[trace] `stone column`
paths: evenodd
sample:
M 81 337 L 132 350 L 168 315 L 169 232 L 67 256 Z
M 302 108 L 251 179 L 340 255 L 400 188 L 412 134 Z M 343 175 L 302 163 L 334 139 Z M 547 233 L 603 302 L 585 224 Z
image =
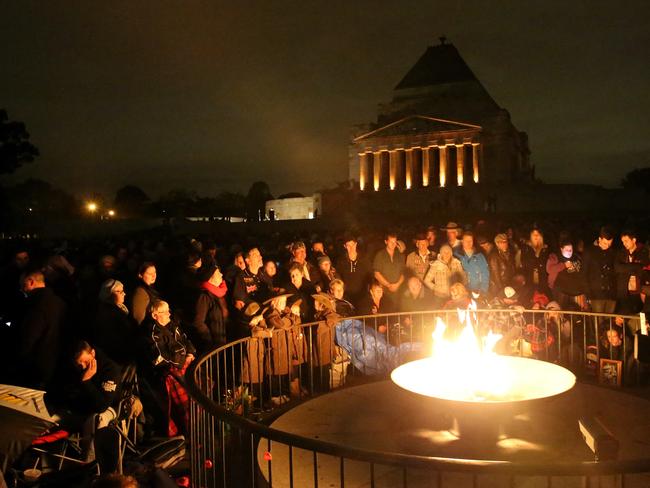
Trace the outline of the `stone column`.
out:
M 430 155 L 431 157 L 430 147 L 422 147 L 421 152 L 422 150 L 422 187 L 429 187 L 430 167 Z
M 459 186 L 463 186 L 464 181 L 464 144 L 456 144 L 456 150 L 457 184 Z
M 473 177 L 474 183 L 478 183 L 479 181 L 479 166 L 478 143 L 473 143 L 472 145 L 473 167 Z
M 390 150 L 389 153 L 389 186 L 390 190 L 395 190 L 396 186 L 397 177 L 399 160 L 399 155 L 397 150 Z
M 446 183 L 447 171 L 447 159 L 448 151 L 446 145 L 438 146 L 439 150 L 440 166 L 439 175 L 440 187 L 445 187 L 447 182 Z
M 359 153 L 359 187 L 361 191 L 365 191 L 368 181 L 368 170 L 367 172 L 368 167 L 366 153 Z
M 373 186 L 375 191 L 379 191 L 380 186 L 381 168 L 381 151 L 377 152 L 373 152 Z
M 405 163 L 405 188 L 410 190 L 413 186 L 415 173 L 414 168 L 415 157 L 413 148 L 405 149 L 405 156 L 406 160 Z

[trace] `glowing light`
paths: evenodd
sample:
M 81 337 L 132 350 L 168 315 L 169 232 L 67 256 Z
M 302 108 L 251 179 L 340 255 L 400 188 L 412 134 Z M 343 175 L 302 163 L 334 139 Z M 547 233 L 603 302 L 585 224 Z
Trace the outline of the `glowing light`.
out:
M 115 211 L 111 209 L 111 210 L 108 211 L 108 215 L 111 217 L 114 217 L 116 213 L 115 212 Z
M 501 356 L 493 352 L 494 347 L 502 336 L 491 332 L 481 340 L 476 336 L 472 322 L 474 315 L 474 309 L 458 310 L 459 319 L 463 327 L 454 339 L 450 339 L 447 325 L 438 318 L 432 335 L 433 341 L 433 348 L 431 357 L 407 363 L 395 369 L 391 374 L 391 379 L 402 388 L 427 396 L 447 400 L 467 402 L 496 403 L 536 399 L 555 395 L 573 388 L 576 378 L 570 371 L 551 363 L 521 357 Z
M 463 186 L 463 174 L 458 172 L 457 179 L 458 186 Z
M 97 211 L 98 207 L 98 205 L 94 202 L 88 202 L 86 206 L 86 208 L 89 212 L 93 213 Z

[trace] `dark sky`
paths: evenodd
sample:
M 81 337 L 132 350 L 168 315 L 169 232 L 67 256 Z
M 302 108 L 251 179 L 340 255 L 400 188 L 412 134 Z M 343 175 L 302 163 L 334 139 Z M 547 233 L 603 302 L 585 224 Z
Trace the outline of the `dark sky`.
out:
M 378 103 L 390 100 L 392 88 L 439 35 L 446 34 L 497 102 L 510 111 L 515 126 L 529 133 L 532 156 L 539 177 L 548 182 L 587 182 L 616 187 L 628 169 L 650 165 L 650 2 L 572 1 L 379 1 L 176 1 L 41 1 L 5 1 L 0 9 L 0 107 L 6 107 L 12 119 L 24 120 L 43 156 L 5 181 L 14 182 L 31 176 L 42 178 L 78 194 L 93 191 L 111 193 L 125 183 L 140 184 L 152 197 L 174 188 L 189 188 L 207 196 L 227 189 L 245 191 L 254 180 L 267 180 L 274 194 L 291 191 L 311 192 L 347 179 L 347 148 L 350 125 L 374 120 Z

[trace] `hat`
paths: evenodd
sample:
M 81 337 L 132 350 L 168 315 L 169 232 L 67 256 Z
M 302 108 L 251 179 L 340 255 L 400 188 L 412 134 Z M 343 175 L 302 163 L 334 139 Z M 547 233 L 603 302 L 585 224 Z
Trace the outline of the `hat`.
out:
M 100 288 L 99 295 L 99 300 L 106 303 L 112 303 L 112 296 L 114 289 L 118 286 L 124 286 L 120 281 L 113 279 L 109 279 L 102 283 Z
M 477 237 L 477 243 L 480 245 L 484 244 L 488 242 L 488 240 L 485 236 L 481 235 Z
M 416 234 L 414 238 L 414 241 L 420 241 L 427 240 L 426 234 L 422 232 L 420 232 Z
M 251 302 L 245 307 L 244 311 L 244 315 L 249 318 L 251 318 L 259 314 L 262 309 L 261 309 L 260 305 L 256 302 Z
M 507 242 L 508 240 L 508 238 L 506 234 L 504 233 L 500 233 L 496 235 L 494 239 L 495 244 L 499 242 Z
M 329 311 L 334 311 L 335 309 L 330 296 L 326 294 L 321 292 L 322 293 L 313 294 L 312 296 L 316 302 L 320 303 L 323 306 Z
M 449 221 L 446 226 L 441 228 L 441 230 L 461 230 L 460 226 L 456 223 L 455 222 Z
M 318 256 L 317 262 L 318 266 L 325 262 L 330 262 L 331 265 L 331 260 L 329 256 L 323 255 L 319 257 Z
M 220 267 L 213 263 L 209 263 L 199 268 L 198 272 L 198 276 L 201 281 L 208 281 L 212 276 L 217 269 Z
M 517 293 L 516 291 L 513 287 L 507 286 L 503 289 L 502 293 L 502 297 L 509 299 L 516 299 L 517 297 Z

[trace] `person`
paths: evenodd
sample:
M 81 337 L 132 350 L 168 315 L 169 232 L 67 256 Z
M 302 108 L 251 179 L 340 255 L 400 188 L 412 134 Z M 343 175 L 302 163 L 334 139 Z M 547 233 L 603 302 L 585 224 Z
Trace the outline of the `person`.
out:
M 139 267 L 138 274 L 138 283 L 133 293 L 131 300 L 131 304 L 130 308 L 132 317 L 139 326 L 146 317 L 147 310 L 151 303 L 159 299 L 159 295 L 157 291 L 154 287 L 157 277 L 156 267 L 153 262 L 146 261 Z
M 289 270 L 290 283 L 285 288 L 290 296 L 288 300 L 289 305 L 298 304 L 300 312 L 299 315 L 302 322 L 310 322 L 313 317 L 313 300 L 312 295 L 318 291 L 311 282 L 303 276 L 302 272 L 303 268 L 300 264 L 294 263 Z
M 19 385 L 42 390 L 51 380 L 59 357 L 67 309 L 66 304 L 46 285 L 43 273 L 39 270 L 25 273 L 22 279 L 22 290 L 27 296 L 25 307 L 25 312 L 17 330 L 18 339 L 15 345 L 17 355 L 16 372 Z
M 317 268 L 307 260 L 306 245 L 301 241 L 297 241 L 291 245 L 290 249 L 292 256 L 288 267 L 291 268 L 296 264 L 304 278 L 306 278 L 314 287 L 318 291 L 322 291 L 322 285 L 320 281 L 320 274 L 318 268 Z
M 460 251 L 462 243 L 459 237 L 461 233 L 461 227 L 457 223 L 449 221 L 446 226 L 441 229 L 446 231 L 447 239 L 447 243 L 452 249 L 455 253 Z
M 621 242 L 623 246 L 616 255 L 615 264 L 617 299 L 616 312 L 620 314 L 632 315 L 640 312 L 643 306 L 640 294 L 642 283 L 642 274 L 649 261 L 647 250 L 637 241 L 637 234 L 631 230 L 624 230 L 621 234 Z
M 563 310 L 571 310 L 576 303 L 581 310 L 586 310 L 586 302 L 584 292 L 585 288 L 584 277 L 582 273 L 582 261 L 578 255 L 573 253 L 573 245 L 569 240 L 560 241 L 559 249 L 559 253 L 550 253 L 547 262 L 546 268 L 548 275 L 548 284 L 553 293 L 554 299 L 559 303 Z
M 612 246 L 614 236 L 612 231 L 607 227 L 602 227 L 595 242 L 586 248 L 583 260 L 583 266 L 586 288 L 586 293 L 592 312 L 613 314 L 616 306 L 616 275 L 614 270 L 615 252 Z
M 403 256 L 397 249 L 397 235 L 393 232 L 388 232 L 385 236 L 385 248 L 376 253 L 373 263 L 374 276 L 376 281 L 379 282 L 386 292 L 384 299 L 391 302 L 394 307 L 397 301 L 397 295 L 401 286 L 404 281 L 404 260 Z
M 408 254 L 406 258 L 406 269 L 409 274 L 416 277 L 422 281 L 429 268 L 430 265 L 435 258 L 428 249 L 428 242 L 424 233 L 417 233 L 414 240 L 416 250 Z
M 181 434 L 187 435 L 189 424 L 189 398 L 182 384 L 182 378 L 187 368 L 195 358 L 196 351 L 193 345 L 176 322 L 171 320 L 171 311 L 167 302 L 157 299 L 150 305 L 150 312 L 142 324 L 145 342 L 145 351 L 147 363 L 154 378 L 159 383 L 161 396 L 166 399 L 163 403 L 167 405 L 166 412 L 166 420 L 167 434 L 171 437 Z
M 93 326 L 92 341 L 94 345 L 100 349 L 114 361 L 123 366 L 132 362 L 135 358 L 136 353 L 134 340 L 136 325 L 125 304 L 125 291 L 123 283 L 112 278 L 105 281 L 101 286 L 99 293 L 99 303 Z
M 400 312 L 410 312 L 423 311 L 431 308 L 432 302 L 425 292 L 425 288 L 419 278 L 412 276 L 407 281 L 407 288 L 400 298 Z
M 226 269 L 224 276 L 226 282 L 229 289 L 232 289 L 236 278 L 240 272 L 246 269 L 246 265 L 245 258 L 243 252 L 237 252 L 234 256 L 232 263 Z
M 326 255 L 321 255 L 317 260 L 320 276 L 319 280 L 322 285 L 324 290 L 328 290 L 330 282 L 335 279 L 341 279 L 336 269 L 332 265 L 330 257 Z
M 478 245 L 478 250 L 484 255 L 487 260 L 494 249 L 493 243 L 486 237 L 482 235 L 478 235 L 476 240 Z
M 272 291 L 272 295 L 278 295 L 284 293 L 284 289 L 280 285 L 279 275 L 278 275 L 276 262 L 270 259 L 266 259 L 264 265 L 263 272 L 265 277 L 264 281 L 270 284 Z
M 365 293 L 370 276 L 370 265 L 367 259 L 358 252 L 358 241 L 351 233 L 343 237 L 343 247 L 345 251 L 337 261 L 336 266 L 341 278 L 345 284 L 345 298 L 353 304 L 356 305 L 358 301 Z
M 428 249 L 432 255 L 432 259 L 436 258 L 438 250 L 438 246 L 436 242 L 437 235 L 436 234 L 436 230 L 434 226 L 428 226 L 426 233 L 426 237 Z
M 273 286 L 269 278 L 262 270 L 263 262 L 263 258 L 258 248 L 254 247 L 247 251 L 245 259 L 245 268 L 238 273 L 234 281 L 232 299 L 237 310 L 242 311 L 249 303 L 253 302 L 262 303 L 271 297 Z
M 393 312 L 394 308 L 393 304 L 384 299 L 384 290 L 382 286 L 378 281 L 374 280 L 370 285 L 366 294 L 360 301 L 357 309 L 357 313 L 362 316 L 369 315 L 379 315 Z
M 433 306 L 437 308 L 442 306 L 450 299 L 450 285 L 456 282 L 465 283 L 466 279 L 465 272 L 461 263 L 457 258 L 453 256 L 451 247 L 445 244 L 440 247 L 440 251 L 436 260 L 432 262 L 424 278 L 424 285 L 433 292 Z
M 468 288 L 473 291 L 477 291 L 483 294 L 487 294 L 490 281 L 490 276 L 488 264 L 484 256 L 474 248 L 474 236 L 472 232 L 468 231 L 463 236 L 460 250 L 453 254 L 461 263 L 466 276 Z
M 522 246 L 521 253 L 521 260 L 522 270 L 526 278 L 526 282 L 536 290 L 546 295 L 550 294 L 550 290 L 548 287 L 548 274 L 546 271 L 546 263 L 548 259 L 549 250 L 547 245 L 544 241 L 544 236 L 541 230 L 537 228 L 533 228 L 530 232 L 528 241 Z
M 512 280 L 515 273 L 515 261 L 513 253 L 510 251 L 508 238 L 506 234 L 497 234 L 494 239 L 495 244 L 495 248 L 489 256 L 488 260 L 490 280 L 489 292 L 494 296 L 498 294 L 505 288 L 513 285 Z
M 340 279 L 335 279 L 330 282 L 329 287 L 329 296 L 333 299 L 336 312 L 342 317 L 349 317 L 355 315 L 355 309 L 354 305 L 345 299 L 345 283 Z
M 337 313 L 331 296 L 324 293 L 318 293 L 313 295 L 315 307 L 315 319 L 318 323 L 316 330 L 316 337 L 313 341 L 312 354 L 312 358 L 314 385 L 315 392 L 324 392 L 329 391 L 331 386 L 330 377 L 330 367 L 336 356 L 335 334 L 335 328 L 342 317 Z
M 200 291 L 202 279 L 200 271 L 203 265 L 201 254 L 197 251 L 192 250 L 186 255 L 185 265 L 180 271 L 178 278 L 173 289 L 173 294 L 170 290 L 170 297 L 174 298 L 175 313 L 180 317 L 183 322 L 191 322 L 193 314 L 193 309 Z
M 195 303 L 192 324 L 194 343 L 199 353 L 204 353 L 227 343 L 227 333 L 226 326 L 228 319 L 228 310 L 225 298 L 227 291 L 227 286 L 220 269 L 217 265 L 213 265 L 201 271 L 202 279 L 199 293 Z

